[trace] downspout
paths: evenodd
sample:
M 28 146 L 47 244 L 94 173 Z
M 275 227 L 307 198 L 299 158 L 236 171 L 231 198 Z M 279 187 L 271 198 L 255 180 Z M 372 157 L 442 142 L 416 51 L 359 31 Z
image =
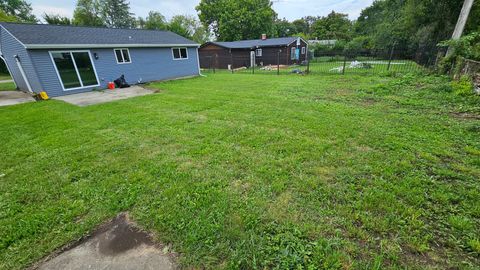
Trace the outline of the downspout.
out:
M 20 59 L 18 55 L 15 55 L 14 58 L 16 62 L 22 76 L 27 86 L 28 91 L 33 94 L 33 91 L 27 77 L 21 64 Z
M 199 51 L 199 47 L 196 48 L 197 53 L 197 57 L 198 71 L 198 75 L 202 77 L 207 77 L 207 76 L 201 73 L 200 61 L 199 58 L 200 58 Z

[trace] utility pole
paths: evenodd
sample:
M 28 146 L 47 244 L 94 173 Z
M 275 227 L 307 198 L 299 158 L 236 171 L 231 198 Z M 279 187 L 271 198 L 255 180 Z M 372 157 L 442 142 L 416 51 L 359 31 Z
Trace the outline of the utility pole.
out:
M 465 0 L 461 11 L 454 31 L 452 37 L 453 40 L 459 40 L 462 35 L 472 7 L 474 2 L 474 0 Z M 451 47 L 450 46 L 447 52 L 447 56 L 451 55 L 453 52 L 453 48 Z

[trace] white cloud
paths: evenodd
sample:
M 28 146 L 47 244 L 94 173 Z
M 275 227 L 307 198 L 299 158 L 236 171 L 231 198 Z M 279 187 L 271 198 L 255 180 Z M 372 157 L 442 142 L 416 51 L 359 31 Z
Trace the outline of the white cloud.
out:
M 36 16 L 40 18 L 44 13 L 51 14 L 57 14 L 63 16 L 71 17 L 73 13 L 73 10 L 67 7 L 63 7 L 44 5 L 40 4 L 36 5 L 37 4 L 32 4 L 33 12 Z

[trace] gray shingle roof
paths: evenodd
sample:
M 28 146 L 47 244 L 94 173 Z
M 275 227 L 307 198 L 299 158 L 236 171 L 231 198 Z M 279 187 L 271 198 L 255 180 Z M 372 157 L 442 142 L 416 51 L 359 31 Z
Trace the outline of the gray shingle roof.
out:
M 195 42 L 168 31 L 143 30 L 135 29 L 119 29 L 92 27 L 64 26 L 41 24 L 2 23 L 0 24 L 28 48 L 58 48 L 67 47 L 72 45 L 83 48 L 92 47 L 115 47 L 119 45 L 127 47 L 157 47 L 173 45 L 192 46 L 199 46 Z
M 288 45 L 294 42 L 299 38 L 295 37 L 285 37 L 283 38 L 273 38 L 264 40 L 260 39 L 254 40 L 247 40 L 228 42 L 211 42 L 211 43 L 222 47 L 234 49 L 248 48 L 261 47 L 268 47 L 283 46 Z

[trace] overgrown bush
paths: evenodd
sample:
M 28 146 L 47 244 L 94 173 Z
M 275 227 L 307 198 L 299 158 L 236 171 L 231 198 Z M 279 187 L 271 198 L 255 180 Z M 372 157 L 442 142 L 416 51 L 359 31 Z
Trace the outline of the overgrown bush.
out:
M 315 55 L 315 56 L 319 56 L 329 54 L 333 54 L 337 52 L 343 52 L 343 51 L 345 48 L 346 42 L 344 41 L 338 40 L 333 46 L 329 45 L 314 45 L 313 47 Z
M 473 84 L 470 78 L 466 76 L 462 76 L 458 81 L 454 81 L 452 82 L 452 86 L 453 92 L 457 95 L 464 96 L 468 96 L 473 94 L 474 92 L 473 88 Z
M 438 69 L 440 73 L 444 74 L 452 72 L 457 74 L 462 65 L 464 59 L 469 59 L 473 60 L 480 61 L 480 32 L 474 32 L 461 38 L 457 40 L 448 40 L 440 43 L 439 45 L 440 47 L 451 48 L 451 54 L 445 57 L 439 62 Z

